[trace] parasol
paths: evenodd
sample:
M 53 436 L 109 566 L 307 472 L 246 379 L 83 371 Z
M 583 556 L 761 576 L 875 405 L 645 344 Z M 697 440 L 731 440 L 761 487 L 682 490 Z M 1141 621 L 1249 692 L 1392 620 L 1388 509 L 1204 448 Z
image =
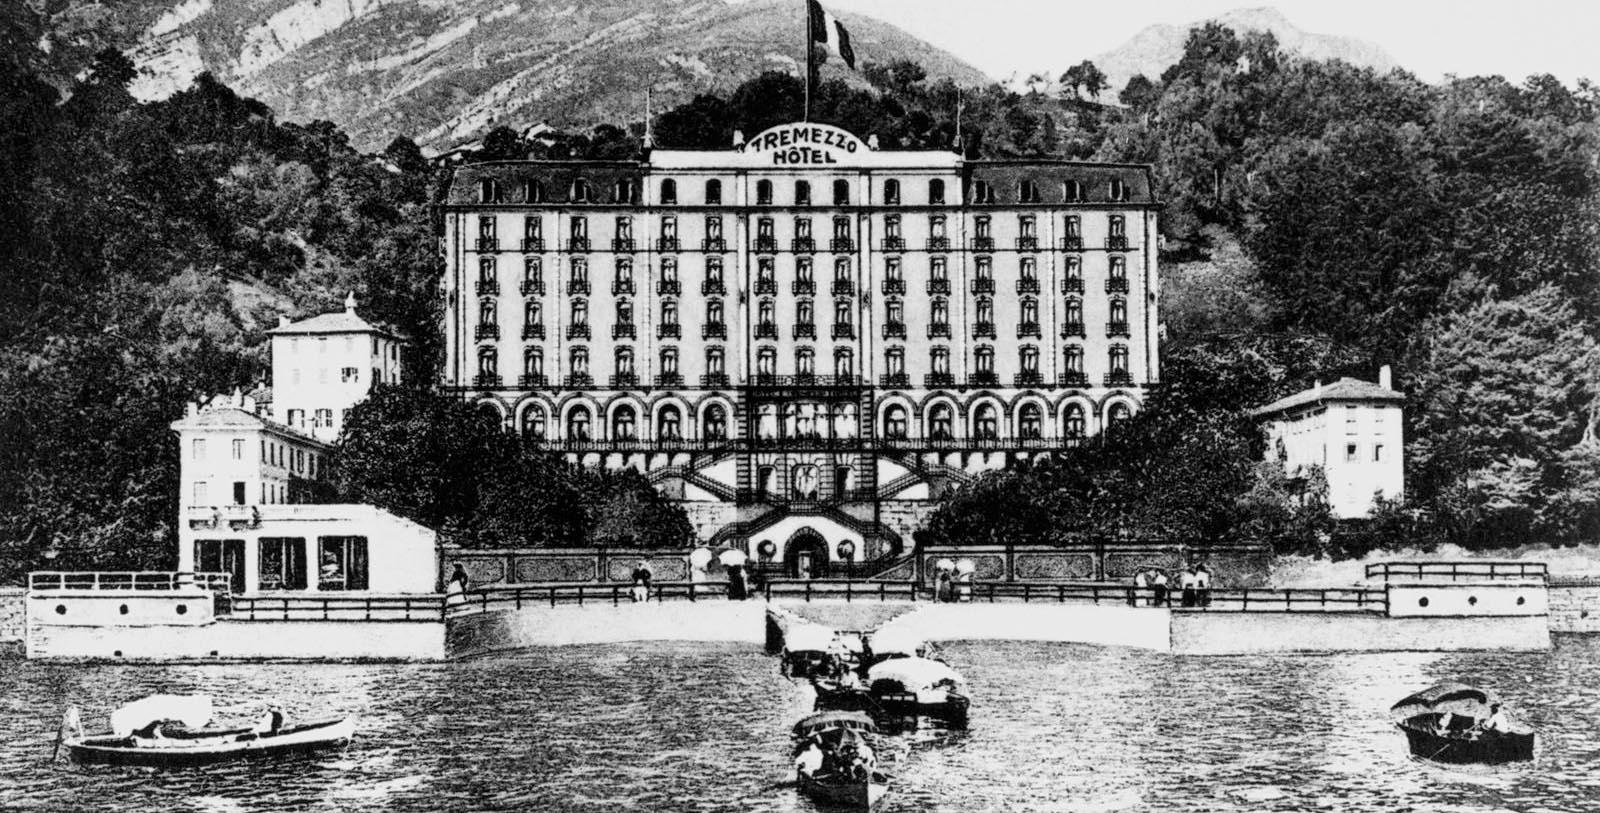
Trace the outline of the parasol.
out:
M 905 688 L 913 691 L 947 682 L 954 686 L 960 686 L 963 682 L 961 675 L 942 662 L 918 657 L 894 659 L 882 662 L 869 669 L 868 679 L 871 684 L 881 680 L 891 680 L 899 682 Z
M 192 729 L 202 728 L 212 720 L 213 710 L 211 697 L 203 695 L 180 695 L 156 694 L 124 705 L 111 714 L 110 720 L 113 733 L 119 736 L 126 736 L 152 722 L 164 720 L 175 720 Z
M 935 566 L 936 570 L 943 571 L 949 571 L 955 569 L 955 563 L 951 560 L 947 558 L 942 558 L 936 561 Z
M 886 629 L 873 633 L 870 637 L 870 645 L 874 657 L 893 655 L 918 656 L 925 648 L 924 642 L 915 637 L 893 629 Z
M 955 569 L 958 574 L 963 575 L 975 573 L 975 563 L 970 559 L 962 558 L 955 563 Z
M 795 737 L 801 739 L 833 731 L 846 730 L 876 733 L 877 729 L 872 719 L 863 712 L 853 711 L 831 711 L 811 715 L 796 723 L 794 730 Z
M 689 555 L 688 560 L 691 566 L 696 569 L 704 569 L 712 560 L 714 555 L 710 549 L 703 546 L 695 548 Z
M 718 556 L 719 561 L 726 567 L 738 567 L 742 566 L 747 562 L 749 557 L 743 551 L 736 549 L 728 549 L 721 552 Z
M 826 652 L 835 648 L 835 634 L 833 630 L 819 624 L 801 623 L 789 627 L 785 632 L 784 648 L 791 652 L 811 651 Z
M 1499 696 L 1493 692 L 1458 683 L 1441 683 L 1405 698 L 1393 706 L 1390 711 L 1392 719 L 1399 722 L 1424 714 L 1434 713 L 1441 714 L 1448 713 L 1474 719 L 1486 719 L 1491 716 L 1493 706 L 1501 702 Z

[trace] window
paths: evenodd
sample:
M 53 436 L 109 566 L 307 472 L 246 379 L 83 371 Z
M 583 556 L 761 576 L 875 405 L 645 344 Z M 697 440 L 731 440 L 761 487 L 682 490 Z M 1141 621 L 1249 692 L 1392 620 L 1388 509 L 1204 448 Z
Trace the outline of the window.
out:
M 1081 218 L 1076 215 L 1070 215 L 1065 218 L 1064 225 L 1065 236 L 1069 238 L 1081 238 Z
M 948 324 L 948 301 L 942 297 L 936 297 L 932 300 L 931 307 L 931 321 L 933 324 L 942 325 Z
M 804 240 L 812 239 L 811 218 L 798 218 L 795 222 L 795 235 L 797 239 Z
M 500 201 L 500 194 L 498 181 L 490 178 L 485 178 L 480 181 L 479 188 L 479 202 L 484 203 L 495 203 Z
M 367 538 L 359 536 L 319 537 L 318 590 L 368 590 Z
M 525 183 L 525 198 L 528 203 L 543 203 L 546 199 L 545 188 L 543 182 L 538 180 L 533 180 Z
M 631 325 L 633 321 L 633 309 L 631 301 L 626 299 L 621 299 L 616 302 L 615 309 L 616 307 L 615 322 L 619 325 Z
M 837 240 L 850 239 L 850 221 L 848 217 L 835 217 L 833 220 L 833 238 Z
M 613 440 L 633 440 L 637 439 L 636 418 L 635 410 L 629 405 L 621 405 L 615 411 L 612 418 L 611 435 Z
M 1034 289 L 1036 290 L 1037 276 L 1037 262 L 1035 258 L 1030 256 L 1021 258 L 1019 265 L 1019 278 L 1025 282 L 1030 283 L 1035 283 Z
M 591 440 L 591 432 L 590 427 L 591 419 L 588 409 L 584 407 L 578 407 L 568 414 L 567 425 L 567 440 L 585 442 Z
M 617 347 L 614 351 L 614 357 L 615 371 L 620 375 L 630 375 L 634 374 L 634 354 L 632 348 L 628 347 Z
M 900 257 L 890 257 L 885 259 L 885 277 L 888 282 L 893 283 L 903 283 L 902 265 Z
M 776 350 L 771 347 L 763 347 L 758 350 L 757 357 L 757 371 L 759 375 L 771 376 L 775 374 L 776 370 Z
M 773 300 L 767 299 L 762 299 L 758 304 L 758 322 L 763 325 L 769 325 L 774 323 L 774 318 L 775 308 Z
M 571 348 L 569 368 L 572 374 L 578 376 L 587 376 L 589 373 L 589 352 L 587 348 L 579 346 Z
M 941 204 L 945 203 L 945 182 L 941 179 L 930 179 L 928 186 L 929 204 Z
M 486 299 L 481 301 L 479 312 L 479 324 L 488 326 L 497 324 L 497 306 L 493 300 Z
M 669 178 L 661 180 L 660 189 L 660 203 L 670 205 L 677 203 L 677 189 L 675 180 Z
M 1023 405 L 1019 411 L 1019 420 L 1018 433 L 1021 438 L 1036 439 L 1042 437 L 1042 411 L 1036 403 L 1028 403 Z
M 585 217 L 574 216 L 569 220 L 569 233 L 572 240 L 578 241 L 587 240 L 588 235 L 587 230 L 587 221 Z
M 1109 235 L 1113 237 L 1126 237 L 1125 217 L 1121 215 L 1110 215 L 1108 225 Z
M 802 283 L 814 283 L 813 263 L 810 257 L 798 257 L 796 260 L 796 280 Z
M 632 228 L 632 218 L 625 216 L 618 216 L 615 222 L 615 236 L 618 240 L 631 241 L 633 237 Z
M 682 436 L 681 428 L 682 418 L 680 411 L 676 406 L 669 405 L 662 408 L 659 414 L 657 424 L 657 438 L 665 440 L 679 440 Z
M 1115 201 L 1123 201 L 1127 199 L 1127 191 L 1124 182 L 1120 179 L 1113 178 L 1108 185 L 1108 195 L 1110 200 Z
M 904 407 L 894 404 L 885 411 L 885 435 L 890 438 L 901 439 L 907 437 L 907 413 Z
M 850 196 L 849 181 L 842 179 L 837 179 L 833 181 L 833 203 L 837 206 L 848 205 L 850 202 Z
M 1064 350 L 1064 365 L 1065 369 L 1068 373 L 1079 374 L 1083 372 L 1084 351 L 1082 347 L 1078 345 L 1068 345 Z
M 571 262 L 569 273 L 569 287 L 578 288 L 586 288 L 588 284 L 587 263 L 583 258 L 574 258 Z
M 661 349 L 659 356 L 661 372 L 666 375 L 676 375 L 679 370 L 679 366 L 678 361 L 679 357 L 677 348 L 673 347 L 665 347 Z
M 941 403 L 933 406 L 929 413 L 929 437 L 938 440 L 947 440 L 953 438 L 953 409 L 947 404 Z
M 1110 370 L 1113 375 L 1124 376 L 1128 375 L 1128 348 L 1124 345 L 1112 345 L 1109 351 L 1109 358 Z
M 998 427 L 997 410 L 992 404 L 984 403 L 979 406 L 975 414 L 974 435 L 980 439 L 994 439 L 998 437 Z
M 976 371 L 980 374 L 992 374 L 994 371 L 994 351 L 992 347 L 986 345 L 975 348 L 974 358 Z
M 1127 309 L 1126 300 L 1120 297 L 1114 297 L 1110 303 L 1110 322 L 1114 325 L 1125 325 L 1127 321 Z
M 1108 414 L 1108 420 L 1107 429 L 1113 429 L 1129 420 L 1132 414 L 1130 408 L 1125 404 L 1119 403 L 1112 406 Z
M 544 440 L 546 433 L 546 416 L 542 406 L 532 405 L 523 412 L 522 421 L 522 431 L 525 436 L 533 439 Z
M 666 216 L 661 219 L 660 227 L 661 239 L 669 244 L 675 244 L 678 238 L 677 221 L 675 217 L 670 216 Z
M 524 350 L 524 374 L 530 377 L 543 377 L 544 371 L 543 350 L 539 347 L 529 347 Z
M 974 219 L 975 237 L 982 239 L 991 238 L 991 220 L 989 216 L 979 216 Z
M 490 257 L 480 259 L 478 264 L 479 270 L 478 281 L 480 285 L 492 285 L 496 280 L 496 266 L 494 258 Z
M 191 459 L 198 461 L 205 460 L 206 456 L 206 440 L 202 438 L 197 438 L 192 441 L 191 446 Z M 292 409 L 291 412 L 296 412 Z
M 948 281 L 947 258 L 940 256 L 930 258 L 930 279 L 940 281 Z
M 1354 406 L 1349 406 L 1345 408 L 1345 433 L 1348 435 L 1356 435 L 1359 431 L 1359 408 Z
M 813 325 L 815 321 L 813 304 L 811 300 L 807 299 L 802 299 L 797 302 L 796 318 L 796 322 L 801 325 Z
M 809 182 L 804 180 L 797 180 L 794 186 L 794 197 L 795 205 L 803 206 L 807 206 L 811 205 L 811 190 Z
M 1019 359 L 1021 367 L 1023 373 L 1032 374 L 1037 374 L 1039 369 L 1039 352 L 1037 347 L 1032 345 L 1025 345 L 1019 349 Z
M 834 322 L 837 324 L 848 324 L 852 322 L 851 309 L 851 304 L 849 299 L 840 299 L 835 301 Z
M 897 179 L 887 179 L 884 183 L 884 204 L 897 205 L 901 202 L 900 184 Z
M 949 368 L 949 348 L 942 346 L 936 346 L 930 350 L 930 369 L 932 373 L 940 375 L 948 375 L 950 371 Z
M 194 481 L 192 488 L 192 502 L 198 505 L 207 503 L 207 483 L 204 481 Z
M 620 204 L 628 204 L 637 203 L 636 187 L 632 181 L 628 179 L 620 179 L 615 182 L 613 192 L 613 201 Z
M 775 239 L 774 222 L 772 218 L 764 217 L 757 220 L 757 237 L 758 243 L 764 243 L 771 244 Z
M 712 405 L 706 409 L 704 421 L 703 434 L 706 439 L 724 439 L 726 435 L 726 413 L 720 405 Z
M 711 179 L 706 181 L 705 186 L 705 203 L 708 205 L 720 205 L 722 202 L 722 185 L 720 180 L 716 179 Z M 708 231 L 708 236 L 711 236 Z M 718 230 L 720 232 L 720 226 Z
M 1373 462 L 1382 462 L 1384 458 L 1384 445 L 1380 443 L 1373 445 Z
M 620 259 L 615 262 L 614 273 L 614 293 L 632 292 L 634 290 L 632 270 L 632 261 L 625 259 Z
M 1083 319 L 1082 301 L 1075 297 L 1068 297 L 1065 303 L 1064 318 L 1068 329 L 1077 329 L 1082 325 Z
M 756 189 L 757 205 L 771 205 L 773 201 L 773 188 L 771 180 L 762 179 L 757 182 Z
M 942 215 L 934 215 L 929 218 L 930 237 L 936 240 L 941 240 L 947 237 L 946 228 L 946 217 Z
M 976 321 L 979 323 L 992 324 L 994 320 L 993 300 L 988 297 L 978 297 L 976 304 Z
M 841 380 L 853 377 L 853 351 L 847 348 L 840 348 L 835 350 L 834 359 L 834 375 Z
M 1031 215 L 1019 216 L 1019 236 L 1026 238 L 1037 238 L 1036 218 Z
M 711 347 L 706 349 L 706 365 L 708 373 L 714 375 L 721 375 L 725 373 L 725 354 L 723 349 L 719 347 Z
M 720 324 L 724 322 L 724 316 L 722 300 L 718 299 L 712 299 L 707 302 L 707 322 L 713 324 Z
M 232 440 L 231 444 L 232 450 L 232 459 L 237 460 L 243 460 L 245 451 L 245 440 L 236 438 Z
M 901 226 L 901 219 L 899 215 L 889 215 L 885 217 L 885 236 L 888 240 L 895 241 L 902 239 Z
M 259 541 L 260 590 L 303 590 L 307 588 L 307 566 L 305 538 L 262 537 Z
M 1346 445 L 1346 451 L 1345 460 L 1348 462 L 1356 462 L 1359 458 L 1359 453 L 1358 444 L 1351 443 Z
M 661 324 L 665 326 L 676 326 L 678 323 L 678 307 L 675 301 L 670 299 L 662 301 L 661 310 Z
M 1063 200 L 1066 202 L 1078 202 L 1082 200 L 1082 186 L 1077 180 L 1068 180 L 1063 182 Z
M 902 323 L 904 320 L 903 303 L 899 298 L 891 297 L 886 300 L 886 320 L 891 323 Z
M 324 408 L 315 410 L 314 417 L 314 426 L 327 428 L 331 428 L 333 424 L 333 410 Z
M 582 299 L 574 299 L 571 305 L 571 323 L 575 326 L 587 326 L 588 308 L 586 300 Z
M 524 261 L 523 281 L 528 293 L 534 293 L 540 286 L 542 274 L 542 260 L 538 257 L 527 257 Z
M 489 347 L 481 348 L 478 354 L 478 375 L 485 377 L 491 377 L 497 375 L 497 351 L 493 348 Z
M 576 203 L 581 203 L 588 202 L 589 198 L 589 186 L 585 179 L 575 179 L 571 187 L 570 201 Z
M 1064 431 L 1067 438 L 1081 438 L 1085 436 L 1085 412 L 1082 406 L 1075 404 L 1067 406 L 1065 414 Z
M 894 347 L 888 349 L 885 354 L 885 367 L 886 373 L 892 376 L 899 376 L 904 374 L 904 349 L 900 347 Z
M 985 181 L 974 181 L 972 188 L 972 203 L 977 204 L 985 204 L 993 202 L 993 194 L 989 184 Z
M 851 263 L 848 258 L 840 258 L 835 260 L 835 267 L 834 280 L 837 282 L 848 282 L 852 280 Z
M 796 373 L 805 376 L 813 375 L 815 372 L 815 351 L 811 348 L 807 347 L 803 347 L 796 350 Z
M 992 265 L 992 258 L 988 256 L 980 256 L 976 258 L 975 268 L 976 279 L 991 282 L 993 278 Z
M 1018 191 L 1018 198 L 1020 203 L 1040 203 L 1040 197 L 1037 185 L 1033 180 L 1025 179 L 1019 182 Z

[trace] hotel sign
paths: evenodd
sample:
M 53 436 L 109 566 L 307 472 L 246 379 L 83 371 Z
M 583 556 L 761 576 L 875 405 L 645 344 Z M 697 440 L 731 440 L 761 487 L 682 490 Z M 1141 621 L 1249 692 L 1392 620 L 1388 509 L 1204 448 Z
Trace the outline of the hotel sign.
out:
M 776 126 L 756 135 L 741 148 L 743 152 L 770 156 L 773 165 L 826 165 L 839 163 L 841 157 L 865 152 L 869 149 L 859 138 L 840 128 L 821 124 L 797 123 Z

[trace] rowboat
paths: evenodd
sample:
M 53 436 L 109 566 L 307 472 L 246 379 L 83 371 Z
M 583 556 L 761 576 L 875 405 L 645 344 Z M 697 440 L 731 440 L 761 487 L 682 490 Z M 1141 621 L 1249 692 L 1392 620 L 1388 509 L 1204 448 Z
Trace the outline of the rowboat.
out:
M 951 725 L 963 725 L 968 719 L 970 700 L 963 690 L 963 680 L 959 674 L 942 662 L 919 657 L 898 657 L 878 662 L 868 669 L 865 685 L 859 686 L 836 680 L 813 680 L 816 691 L 816 708 L 825 709 L 866 711 L 882 717 L 911 717 L 924 716 L 942 720 Z
M 797 787 L 821 807 L 838 810 L 871 811 L 881 805 L 887 794 L 887 777 L 875 770 L 873 757 L 860 758 L 857 754 L 872 754 L 868 741 L 878 733 L 872 718 L 858 712 L 825 712 L 807 716 L 795 725 L 796 755 L 813 743 L 823 754 L 821 766 L 813 771 L 797 770 Z
M 1410 753 L 1421 759 L 1448 764 L 1477 764 L 1496 765 L 1535 759 L 1537 736 L 1531 727 L 1503 712 L 1496 716 L 1502 705 L 1500 698 L 1491 691 L 1454 683 L 1444 683 L 1407 697 L 1391 708 L 1391 716 L 1407 738 Z
M 825 676 L 831 673 L 837 663 L 842 663 L 846 652 L 835 631 L 818 624 L 795 624 L 786 631 L 782 659 L 783 672 L 787 677 L 802 678 Z
M 210 699 L 203 696 L 156 695 L 123 707 L 112 715 L 112 732 L 84 736 L 75 709 L 69 710 L 60 743 L 66 747 L 72 759 L 78 763 L 156 767 L 181 767 L 241 759 L 301 754 L 348 746 L 355 734 L 354 722 L 348 718 L 324 720 L 287 727 L 247 728 L 207 728 L 211 715 Z M 66 728 L 76 729 L 68 736 Z

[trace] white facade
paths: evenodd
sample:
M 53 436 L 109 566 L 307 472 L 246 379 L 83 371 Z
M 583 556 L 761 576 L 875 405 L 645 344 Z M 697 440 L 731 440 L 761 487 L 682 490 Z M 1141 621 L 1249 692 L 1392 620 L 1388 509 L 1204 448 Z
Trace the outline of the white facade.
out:
M 281 423 L 330 443 L 336 440 L 342 430 L 349 410 L 366 396 L 375 385 L 401 382 L 400 341 L 394 334 L 370 323 L 356 315 L 354 296 L 347 298 L 344 312 L 320 315 L 296 322 L 281 317 L 279 326 L 270 330 L 273 391 L 272 415 Z
M 258 406 L 251 398 L 236 394 L 216 397 L 204 404 L 191 403 L 186 417 L 171 424 L 180 442 L 180 505 L 181 509 L 284 504 L 295 500 L 297 489 L 290 484 L 297 480 L 313 482 L 325 479 L 328 445 L 258 414 Z
M 1404 496 L 1403 395 L 1389 388 L 1389 369 L 1384 366 L 1378 385 L 1349 378 L 1298 393 L 1255 411 L 1256 416 L 1264 420 L 1268 441 L 1267 456 L 1282 463 L 1288 476 L 1303 477 L 1314 467 L 1322 468 L 1328 484 L 1328 497 L 1333 514 L 1340 519 L 1369 517 L 1378 498 L 1398 500 Z

